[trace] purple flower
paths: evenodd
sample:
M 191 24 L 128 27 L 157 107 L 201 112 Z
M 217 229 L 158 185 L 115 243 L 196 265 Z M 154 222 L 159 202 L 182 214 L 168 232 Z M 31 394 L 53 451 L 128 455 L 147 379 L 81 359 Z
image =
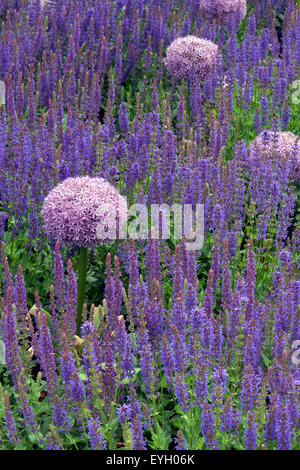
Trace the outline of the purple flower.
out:
M 136 416 L 131 424 L 131 429 L 133 441 L 133 450 L 146 450 L 146 444 L 143 437 L 143 428 L 139 416 Z
M 4 392 L 5 417 L 4 417 L 6 425 L 7 432 L 9 439 L 9 440 L 13 445 L 17 445 L 19 442 L 19 438 L 17 434 L 17 431 L 14 417 L 12 411 L 8 392 L 6 389 Z
M 203 407 L 202 424 L 202 432 L 204 436 L 205 440 L 206 448 L 211 450 L 219 448 L 218 447 L 217 441 L 215 438 L 215 428 L 214 417 L 211 404 L 205 403 Z
M 1 239 L 3 237 L 7 227 L 7 222 L 9 218 L 8 214 L 7 214 L 4 212 L 0 212 L 0 235 Z
M 226 369 L 222 368 L 219 364 L 214 369 L 212 373 L 212 381 L 213 385 L 212 394 L 212 401 L 215 402 L 217 398 L 217 394 L 223 397 L 226 391 L 226 386 L 228 377 L 228 373 Z
M 61 343 L 62 343 L 61 362 L 61 367 L 62 377 L 65 383 L 70 394 L 75 402 L 80 401 L 84 401 L 85 397 L 85 392 L 84 387 L 79 375 L 78 371 L 76 367 L 75 361 L 70 349 L 66 334 L 65 332 L 62 332 Z
M 165 63 L 168 70 L 173 77 L 177 80 L 183 79 L 187 80 L 196 73 L 202 79 L 213 70 L 218 56 L 218 46 L 211 41 L 193 36 L 187 36 L 176 39 L 167 49 Z
M 70 424 L 70 420 L 67 413 L 65 405 L 61 403 L 61 401 L 57 395 L 54 399 L 55 403 L 53 405 L 53 410 L 54 422 L 57 427 L 58 427 L 59 432 L 64 433 L 65 433 L 69 432 L 71 428 Z
M 222 21 L 226 20 L 239 15 L 241 19 L 245 17 L 247 10 L 246 0 L 201 0 L 200 5 L 200 10 L 203 15 L 208 18 L 216 18 Z
M 176 439 L 175 437 L 174 439 L 175 445 L 176 443 L 175 450 L 187 450 L 187 444 L 183 434 L 181 430 L 178 430 L 177 435 Z
M 88 422 L 88 430 L 90 439 L 90 443 L 93 450 L 104 450 L 107 448 L 107 444 L 104 438 L 104 434 L 102 431 L 100 420 L 98 418 L 94 419 L 95 418 L 90 418 Z
M 238 409 L 232 407 L 232 397 L 228 396 L 225 402 L 224 407 L 223 414 L 222 412 L 221 419 L 222 423 L 220 426 L 221 431 L 225 432 L 229 432 L 233 431 L 236 432 L 239 424 L 240 422 L 240 413 Z
M 255 422 L 255 415 L 253 412 L 249 411 L 248 413 L 247 422 L 245 433 L 245 448 L 248 450 L 255 450 L 257 447 L 257 426 Z
M 44 218 L 45 230 L 48 236 L 55 241 L 57 240 L 69 246 L 79 246 L 93 248 L 102 241 L 109 241 L 117 236 L 117 226 L 121 227 L 127 214 L 127 205 L 125 200 L 118 192 L 115 188 L 102 178 L 80 177 L 68 178 L 61 183 L 51 191 L 45 199 L 42 213 Z
M 10 284 L 7 289 L 7 293 L 5 301 L 2 305 L 2 326 L 3 336 L 5 347 L 5 356 L 7 365 L 9 370 L 12 377 L 13 383 L 16 389 L 18 381 L 23 381 L 21 382 L 25 384 L 24 369 L 20 356 L 18 340 L 18 334 L 16 318 L 14 310 L 13 299 L 13 290 Z
M 29 402 L 25 389 L 22 383 L 18 381 L 18 396 L 21 406 L 23 416 L 25 421 L 29 427 L 30 431 L 34 433 L 39 431 L 39 427 L 36 418 L 35 414 L 32 407 Z
M 124 404 L 120 406 L 116 409 L 116 410 L 118 417 L 119 423 L 122 424 L 128 420 L 130 420 L 132 416 L 132 409 L 130 405 Z
M 300 141 L 299 137 L 291 132 L 284 132 L 264 131 L 252 142 L 251 147 L 256 157 L 257 153 L 259 157 L 265 154 L 268 159 L 277 158 L 279 162 L 289 161 L 294 162 L 296 157 L 296 163 L 297 179 L 300 179 Z
M 281 403 L 277 406 L 276 415 L 276 423 L 277 445 L 277 450 L 290 450 L 292 445 L 292 436 L 291 423 L 289 413 L 287 408 L 285 404 Z
M 57 393 L 58 389 L 58 381 L 59 381 L 56 369 L 55 355 L 50 330 L 47 324 L 47 319 L 46 314 L 42 313 L 40 319 L 38 347 L 39 347 L 41 363 L 43 372 L 47 382 L 47 390 L 49 394 L 53 396 Z
M 189 397 L 188 388 L 186 382 L 184 381 L 184 377 L 178 373 L 177 373 L 174 380 L 174 387 L 177 399 L 179 404 L 180 404 L 181 408 L 185 413 L 189 412 L 190 408 L 189 401 Z
M 206 366 L 207 365 L 203 364 L 197 368 L 195 372 L 196 372 L 195 388 L 195 392 L 196 398 L 195 404 L 202 405 L 207 396 L 208 390 L 208 371 L 206 370 Z
M 81 336 L 84 337 L 88 335 L 93 335 L 95 332 L 95 325 L 94 323 L 90 321 L 87 321 L 83 323 L 81 327 Z
M 259 378 L 254 371 L 252 366 L 250 363 L 245 369 L 241 386 L 241 399 L 242 405 L 244 410 L 250 410 L 258 404 L 259 391 L 258 387 L 259 383 Z
M 45 436 L 46 442 L 46 450 L 61 450 L 60 444 L 55 442 L 50 434 L 48 434 Z

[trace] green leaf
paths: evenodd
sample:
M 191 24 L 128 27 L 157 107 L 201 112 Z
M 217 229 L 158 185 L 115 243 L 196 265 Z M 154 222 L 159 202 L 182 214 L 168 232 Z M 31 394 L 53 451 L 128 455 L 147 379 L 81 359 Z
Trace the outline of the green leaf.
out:
M 159 450 L 168 450 L 169 448 L 169 444 L 170 444 L 172 440 L 170 432 L 165 432 L 159 424 L 160 423 L 156 423 L 155 430 L 151 428 L 150 430 L 153 442 L 149 444 L 152 449 Z

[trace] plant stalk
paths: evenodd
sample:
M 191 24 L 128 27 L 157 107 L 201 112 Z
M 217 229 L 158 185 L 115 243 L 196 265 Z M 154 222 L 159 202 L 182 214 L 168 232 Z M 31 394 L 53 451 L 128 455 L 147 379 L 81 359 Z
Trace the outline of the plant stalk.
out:
M 85 296 L 86 283 L 88 251 L 86 247 L 80 247 L 80 251 L 79 272 L 78 286 L 77 299 L 77 315 L 76 319 L 77 335 L 80 336 L 80 330 L 82 323 L 82 315 L 83 307 Z

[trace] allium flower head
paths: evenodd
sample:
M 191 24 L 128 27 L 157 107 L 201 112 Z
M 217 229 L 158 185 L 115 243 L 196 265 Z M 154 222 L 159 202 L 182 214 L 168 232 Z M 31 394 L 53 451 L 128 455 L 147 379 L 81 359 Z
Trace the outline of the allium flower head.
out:
M 240 19 L 242 19 L 246 16 L 247 8 L 246 4 L 246 0 L 201 0 L 200 6 L 200 10 L 202 14 L 206 17 L 211 18 L 215 18 L 222 21 L 225 21 L 238 15 L 240 16 Z
M 165 63 L 167 68 L 170 73 L 176 80 L 187 79 L 195 74 L 202 78 L 212 71 L 216 62 L 218 55 L 218 46 L 211 41 L 193 36 L 187 36 L 176 39 L 167 49 Z
M 40 5 L 42 10 L 43 9 L 48 5 L 53 6 L 51 5 L 55 5 L 55 0 L 40 0 Z M 32 0 L 31 2 L 31 6 L 34 7 L 36 2 L 34 1 L 36 0 Z
M 282 132 L 276 133 L 272 131 L 268 131 L 264 130 L 252 143 L 251 148 L 255 153 L 264 154 L 269 158 L 271 158 L 275 155 L 279 156 L 279 159 L 283 161 L 292 160 L 296 157 L 297 159 L 297 164 L 298 180 L 300 176 L 300 137 L 290 132 Z
M 82 177 L 68 178 L 61 183 L 52 190 L 45 199 L 42 214 L 44 218 L 45 231 L 50 238 L 70 246 L 80 246 L 88 248 L 93 248 L 101 242 L 107 242 L 116 237 L 116 229 L 126 217 L 127 211 L 127 206 L 126 201 L 115 188 L 102 178 L 94 178 L 86 176 Z M 104 233 L 100 239 L 99 235 L 99 230 Z

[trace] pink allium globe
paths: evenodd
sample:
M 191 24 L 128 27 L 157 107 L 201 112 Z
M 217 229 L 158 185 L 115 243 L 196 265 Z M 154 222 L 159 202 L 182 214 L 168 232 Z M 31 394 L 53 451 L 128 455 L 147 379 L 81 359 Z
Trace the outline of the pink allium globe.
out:
M 193 36 L 187 36 L 176 39 L 167 49 L 165 63 L 167 68 L 170 73 L 176 80 L 187 79 L 196 73 L 200 78 L 203 78 L 212 71 L 217 60 L 218 54 L 218 46 L 211 41 Z
M 280 132 L 275 135 L 274 131 L 269 131 L 265 130 L 252 142 L 251 147 L 254 153 L 257 152 L 261 155 L 263 154 L 270 158 L 271 158 L 275 155 L 277 155 L 281 161 L 293 160 L 296 156 L 297 166 L 296 170 L 297 174 L 297 180 L 300 176 L 300 137 L 290 132 Z
M 71 177 L 66 179 L 52 190 L 45 199 L 42 211 L 44 221 L 45 231 L 50 238 L 70 246 L 75 246 L 89 248 L 93 248 L 101 243 L 110 241 L 110 230 L 114 231 L 117 224 L 117 219 L 122 220 L 126 219 L 127 211 L 127 205 L 126 201 L 113 186 L 102 178 L 94 178 L 86 176 L 84 177 Z M 99 226 L 108 233 L 108 237 L 99 239 Z
M 247 8 L 247 4 L 246 0 L 201 0 L 200 6 L 200 10 L 203 15 L 208 18 L 215 18 L 221 21 L 226 21 L 234 17 L 239 15 L 239 18 L 242 19 L 246 16 Z

